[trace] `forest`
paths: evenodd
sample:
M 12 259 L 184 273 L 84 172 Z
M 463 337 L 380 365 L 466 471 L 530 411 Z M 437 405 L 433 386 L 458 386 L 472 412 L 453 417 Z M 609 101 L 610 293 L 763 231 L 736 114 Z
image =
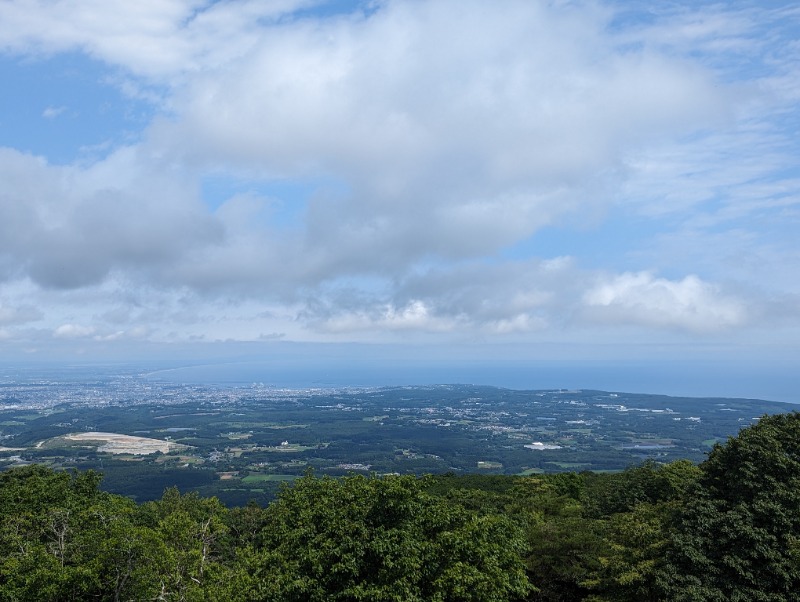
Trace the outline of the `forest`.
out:
M 168 488 L 159 499 L 140 503 L 100 489 L 102 475 L 93 471 L 59 470 L 36 464 L 0 472 L 0 601 L 78 600 L 375 601 L 704 601 L 737 600 L 783 602 L 800 598 L 800 412 L 767 416 L 712 449 L 705 461 L 646 462 L 617 473 L 576 472 L 527 476 L 442 474 L 419 477 L 411 475 L 320 477 L 311 472 L 283 487 L 275 502 L 228 508 L 215 498 Z

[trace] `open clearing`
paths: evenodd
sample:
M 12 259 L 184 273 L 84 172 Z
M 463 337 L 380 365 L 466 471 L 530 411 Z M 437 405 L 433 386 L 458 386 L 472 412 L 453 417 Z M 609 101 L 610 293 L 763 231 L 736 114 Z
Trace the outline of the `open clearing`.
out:
M 97 451 L 116 454 L 149 455 L 157 452 L 168 453 L 172 449 L 179 447 L 177 444 L 163 440 L 112 433 L 96 432 L 85 432 L 65 435 L 61 438 L 69 441 L 90 442 L 99 443 Z

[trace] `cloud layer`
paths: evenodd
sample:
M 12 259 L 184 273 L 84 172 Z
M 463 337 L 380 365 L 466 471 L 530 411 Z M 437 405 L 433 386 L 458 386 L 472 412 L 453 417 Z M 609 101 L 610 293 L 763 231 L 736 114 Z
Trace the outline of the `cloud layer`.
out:
M 47 60 L 62 53 L 84 53 L 107 68 L 107 84 L 148 103 L 155 115 L 130 143 L 114 146 L 98 159 L 59 163 L 9 147 L 0 149 L 0 332 L 6 341 L 49 337 L 106 341 L 129 337 L 159 340 L 287 338 L 293 340 L 452 340 L 463 336 L 489 340 L 593 339 L 609 329 L 627 329 L 644 341 L 657 337 L 711 338 L 767 325 L 768 308 L 790 307 L 800 293 L 796 233 L 800 220 L 796 141 L 785 133 L 800 96 L 796 45 L 787 48 L 799 15 L 790 6 L 765 9 L 688 3 L 641 14 L 625 3 L 579 2 L 385 1 L 336 12 L 322 2 L 284 0 L 276 2 L 26 2 L 11 0 L 0 5 L 0 50 L 7 61 Z M 42 98 L 41 119 L 50 121 L 75 109 Z M 797 315 L 785 308 L 783 322 L 797 328 Z M 226 192 L 211 192 L 208 181 L 223 182 Z

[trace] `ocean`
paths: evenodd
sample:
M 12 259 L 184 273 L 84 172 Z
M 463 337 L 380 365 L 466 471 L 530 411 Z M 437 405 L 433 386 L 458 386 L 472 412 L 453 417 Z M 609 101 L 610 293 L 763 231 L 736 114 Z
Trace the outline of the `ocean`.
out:
M 149 372 L 148 379 L 177 383 L 234 386 L 260 385 L 293 389 L 452 384 L 488 385 L 520 390 L 531 389 L 583 389 L 696 397 L 736 397 L 800 403 L 800 382 L 796 373 L 779 364 L 745 365 L 716 362 L 620 362 L 604 361 L 582 362 L 529 361 L 525 362 L 452 362 L 441 361 L 420 363 L 407 361 L 391 363 L 371 362 L 351 362 L 344 359 L 323 362 L 299 363 L 275 360 L 208 363 L 198 363 Z

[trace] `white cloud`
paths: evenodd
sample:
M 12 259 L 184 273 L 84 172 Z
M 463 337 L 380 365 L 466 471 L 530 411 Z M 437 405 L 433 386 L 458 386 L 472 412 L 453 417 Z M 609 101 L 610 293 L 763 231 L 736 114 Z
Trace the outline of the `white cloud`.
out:
M 345 183 L 350 194 L 317 200 L 308 208 L 309 237 L 328 248 L 329 270 L 382 256 L 405 263 L 431 253 L 448 257 L 478 256 L 518 240 L 587 203 L 603 206 L 611 201 L 604 184 L 609 173 L 623 168 L 625 156 L 650 138 L 690 133 L 729 109 L 712 73 L 686 62 L 647 52 L 620 52 L 604 30 L 608 16 L 600 11 L 510 1 L 502 11 L 479 2 L 388 3 L 367 19 L 295 23 L 269 32 L 240 60 L 192 79 L 175 97 L 178 120 L 156 124 L 151 136 L 169 152 L 209 166 L 244 165 L 261 174 L 295 177 L 333 174 Z M 392 247 L 389 253 L 364 252 L 379 244 Z
M 742 325 L 747 319 L 745 305 L 737 299 L 723 294 L 714 286 L 692 275 L 676 281 L 656 277 L 646 272 L 620 274 L 600 282 L 584 294 L 583 301 L 588 309 L 587 316 L 601 322 L 662 327 L 674 327 L 696 332 L 708 332 Z
M 53 331 L 53 337 L 58 338 L 70 339 L 75 338 L 83 338 L 91 336 L 95 333 L 95 329 L 92 327 L 75 324 L 62 324 Z
M 493 333 L 502 335 L 514 333 L 525 333 L 537 330 L 544 330 L 548 325 L 546 320 L 540 316 L 532 316 L 526 313 L 521 313 L 509 319 L 502 319 L 495 322 L 489 326 L 488 330 Z
M 328 292 L 325 296 L 309 302 L 303 316 L 310 326 L 323 332 L 347 333 L 380 332 L 396 333 L 400 332 L 443 333 L 461 337 L 508 336 L 554 328 L 565 321 L 559 313 L 572 303 L 570 299 L 579 288 L 584 277 L 566 257 L 546 262 L 528 261 L 496 265 L 480 262 L 471 262 L 455 267 L 437 267 L 422 271 L 393 286 L 385 294 L 377 293 L 372 295 L 341 288 Z
M 58 107 L 46 107 L 42 113 L 42 117 L 46 119 L 53 119 L 57 117 L 66 111 L 66 107 L 60 106 Z
M 235 231 L 234 242 L 185 259 L 169 277 L 199 288 L 258 288 L 259 281 L 278 291 L 359 275 L 399 278 L 431 257 L 455 261 L 494 253 L 571 214 L 601 213 L 610 204 L 628 155 L 650 140 L 691 132 L 728 111 L 729 104 L 711 74 L 683 60 L 674 60 L 649 52 L 621 52 L 604 29 L 609 16 L 601 11 L 549 7 L 514 1 L 500 12 L 479 3 L 388 3 L 371 16 L 322 22 L 302 21 L 271 29 L 238 60 L 192 78 L 177 92 L 173 105 L 177 119 L 157 122 L 150 131 L 150 145 L 201 168 L 233 169 L 261 177 L 335 177 L 344 190 L 319 190 L 304 210 L 306 232 L 294 240 L 265 233 Z
M 480 257 L 511 245 L 567 214 L 611 203 L 608 174 L 621 168 L 627 152 L 653 137 L 691 131 L 728 106 L 709 71 L 649 52 L 621 52 L 605 30 L 610 12 L 512 1 L 500 12 L 480 2 L 386 3 L 368 17 L 244 24 L 255 5 L 249 3 L 137 5 L 113 16 L 124 23 L 130 38 L 115 41 L 119 24 L 104 28 L 112 13 L 98 5 L 96 13 L 63 0 L 50 8 L 63 21 L 48 43 L 33 30 L 7 43 L 90 47 L 110 61 L 139 70 L 150 52 L 135 52 L 133 43 L 154 37 L 173 46 L 158 63 L 169 70 L 174 55 L 191 64 L 186 54 L 204 56 L 199 71 L 187 67 L 170 100 L 171 120 L 157 120 L 142 146 L 120 149 L 90 168 L 49 168 L 31 157 L 13 156 L 15 174 L 30 174 L 0 200 L 9 230 L 32 233 L 27 242 L 10 237 L 6 245 L 14 262 L 41 285 L 67 288 L 97 284 L 115 271 L 143 272 L 160 284 L 261 295 L 267 289 L 292 298 L 297 290 L 356 275 L 400 277 L 431 256 L 449 260 Z M 315 194 L 304 211 L 305 231 L 285 232 L 267 222 L 256 228 L 233 217 L 234 198 L 216 215 L 203 215 L 196 188 L 197 177 L 209 168 L 265 178 L 334 176 L 344 191 Z M 205 49 L 218 47 L 238 27 L 251 40 L 222 64 L 204 55 Z M 16 15 L 34 15 L 44 7 L 36 2 L 23 11 L 14 3 L 4 8 Z M 193 34 L 200 25 L 209 29 L 207 38 Z M 293 6 L 289 3 L 274 6 L 275 15 Z
M 454 0 L 372 3 L 369 11 L 328 18 L 292 12 L 314 2 L 283 0 L 273 2 L 10 0 L 0 4 L 0 51 L 30 56 L 78 50 L 115 67 L 113 82 L 157 88 L 156 117 L 132 146 L 112 149 L 102 160 L 60 166 L 11 148 L 0 148 L 0 283 L 31 288 L 0 307 L 0 325 L 40 320 L 47 336 L 93 338 L 99 343 L 138 338 L 258 339 L 260 333 L 283 333 L 287 339 L 411 336 L 414 332 L 445 336 L 554 336 L 604 324 L 708 334 L 745 326 L 758 318 L 759 287 L 794 292 L 798 262 L 795 238 L 780 231 L 798 224 L 798 178 L 785 176 L 796 164 L 797 151 L 779 115 L 792 115 L 800 84 L 786 46 L 762 36 L 776 20 L 773 12 L 704 5 L 654 9 L 650 26 L 637 17 L 620 24 L 625 9 L 611 3 Z M 654 235 L 626 244 L 639 230 L 607 234 L 603 249 L 573 236 L 562 243 L 553 227 L 603 229 L 608 216 L 635 216 Z M 203 203 L 203 182 L 211 175 L 254 189 Z M 748 62 L 777 57 L 767 75 L 742 75 L 735 68 L 745 55 Z M 282 192 L 285 183 L 306 183 L 303 194 Z M 61 108 L 50 105 L 43 116 L 56 117 Z M 748 302 L 730 292 L 746 290 Z
M 0 147 L 0 174 L 5 184 L 0 194 L 0 258 L 17 267 L 16 273 L 8 273 L 6 277 L 28 276 L 45 287 L 70 288 L 92 285 L 102 281 L 114 270 L 150 271 L 171 262 L 198 246 L 204 246 L 220 238 L 221 228 L 204 210 L 190 185 L 131 149 L 122 149 L 104 161 L 89 168 L 50 167 L 42 159 Z
M 391 304 L 380 307 L 376 307 L 370 311 L 350 311 L 336 314 L 319 323 L 317 327 L 324 332 L 353 334 L 365 331 L 386 331 L 451 332 L 458 327 L 459 321 L 448 316 L 439 317 L 431 315 L 430 309 L 421 300 L 414 300 L 399 308 Z
M 228 2 L 214 2 L 210 0 L 142 0 L 135 2 L 120 0 L 13 0 L 0 3 L 0 49 L 18 53 L 44 54 L 79 49 L 100 60 L 126 68 L 136 74 L 160 81 L 166 81 L 183 73 L 201 70 L 236 58 L 260 36 L 263 24 L 280 19 L 298 9 L 318 4 L 316 0 L 236 0 Z

